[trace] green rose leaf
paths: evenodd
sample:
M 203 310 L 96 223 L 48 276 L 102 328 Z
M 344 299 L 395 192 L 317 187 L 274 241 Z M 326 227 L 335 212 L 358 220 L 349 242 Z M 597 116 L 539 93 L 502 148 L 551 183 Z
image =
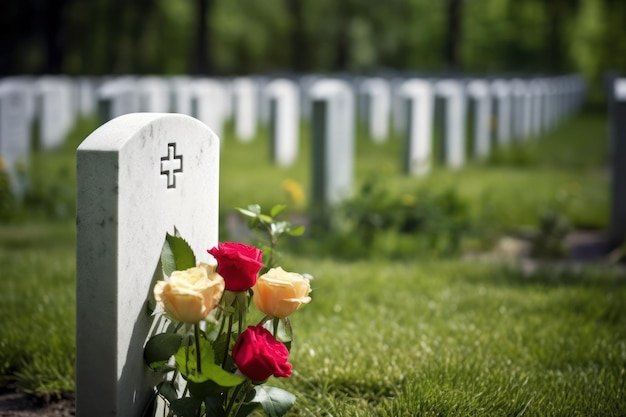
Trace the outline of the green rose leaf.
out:
M 172 355 L 176 354 L 180 347 L 182 342 L 182 334 L 162 333 L 154 336 L 149 339 L 144 349 L 144 360 L 152 369 L 156 369 L 166 363 Z
M 167 234 L 162 249 L 160 258 L 162 267 L 163 274 L 167 276 L 171 276 L 172 272 L 176 270 L 176 261 L 172 250 L 167 238 Z
M 211 380 L 199 383 L 188 380 L 187 383 L 187 387 L 191 395 L 197 398 L 204 398 L 218 395 L 223 392 L 227 390 L 227 388 L 219 385 L 215 382 Z
M 257 216 L 257 213 L 253 212 L 252 211 L 240 208 L 235 208 L 239 213 L 247 217 L 254 218 Z
M 169 381 L 163 381 L 157 385 L 157 389 L 158 393 L 164 397 L 170 403 L 178 399 L 178 394 L 176 389 L 173 383 Z
M 170 402 L 170 407 L 174 413 L 178 417 L 196 417 L 199 415 L 198 411 L 202 404 L 202 400 L 192 397 L 184 397 Z
M 294 405 L 296 398 L 293 394 L 279 388 L 263 386 L 255 386 L 255 396 L 252 401 L 253 402 L 260 403 L 268 417 L 279 417 L 284 415 Z
M 285 210 L 284 209 L 288 206 L 282 204 L 278 204 L 278 205 L 273 206 L 270 211 L 270 215 L 273 217 L 275 217 Z
M 238 385 L 242 383 L 244 379 L 234 375 L 224 370 L 218 365 L 213 363 L 208 366 L 202 368 L 203 372 L 201 378 L 204 380 L 209 379 L 213 381 L 219 385 L 223 387 L 233 387 Z M 190 381 L 194 381 L 194 376 L 190 376 Z
M 288 234 L 292 236 L 300 236 L 304 234 L 305 228 L 303 225 L 301 225 L 289 230 L 287 233 Z
M 197 367 L 196 349 L 195 344 L 180 347 L 175 356 L 176 364 L 184 378 L 195 383 L 202 383 L 210 380 L 223 387 L 232 387 L 238 385 L 243 382 L 243 379 L 232 374 L 222 369 L 219 365 L 215 364 L 215 354 L 213 348 L 209 342 L 202 338 L 200 340 L 201 372 L 198 372 Z
M 196 260 L 193 251 L 187 242 L 182 237 L 166 234 L 166 238 L 161 253 L 161 261 L 163 273 L 167 276 L 171 275 L 173 271 L 191 268 L 196 266 Z
M 267 224 L 271 224 L 273 222 L 273 218 L 267 215 L 261 214 L 259 214 L 258 217 L 261 221 Z

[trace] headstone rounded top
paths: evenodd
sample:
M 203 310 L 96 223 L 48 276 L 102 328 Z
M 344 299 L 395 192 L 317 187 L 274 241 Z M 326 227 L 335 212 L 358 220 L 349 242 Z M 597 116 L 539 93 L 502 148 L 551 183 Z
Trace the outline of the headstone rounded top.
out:
M 447 96 L 452 95 L 458 95 L 462 94 L 462 87 L 459 81 L 449 79 L 445 79 L 436 82 L 435 87 L 436 92 L 441 95 Z
M 510 92 L 510 86 L 509 82 L 503 79 L 496 79 L 491 82 L 490 86 L 492 90 L 496 95 L 501 96 L 505 96 L 509 94 Z
M 614 90 L 615 98 L 619 101 L 625 101 L 626 99 L 626 78 L 620 78 L 615 80 L 614 85 Z
M 121 91 L 134 90 L 136 81 L 135 77 L 129 76 L 122 76 L 109 80 L 105 81 L 99 88 L 98 93 L 101 97 L 106 97 L 113 96 Z
M 271 95 L 275 94 L 279 94 L 282 92 L 297 92 L 298 88 L 297 84 L 293 81 L 289 79 L 285 78 L 276 78 L 266 84 L 265 89 L 266 93 Z
M 190 116 L 174 113 L 130 113 L 118 117 L 102 125 L 84 140 L 77 149 L 80 150 L 90 150 L 113 151 L 122 149 L 126 143 L 132 139 L 144 127 L 159 121 L 166 121 L 170 123 L 178 123 L 186 125 L 195 125 L 197 129 L 204 129 L 211 134 L 215 134 L 205 124 Z
M 489 95 L 489 86 L 485 80 L 476 79 L 470 81 L 467 85 L 467 89 L 468 93 L 474 96 L 479 96 L 481 97 Z
M 427 94 L 432 92 L 432 86 L 430 82 L 426 80 L 422 79 L 410 79 L 403 82 L 400 88 L 401 95 L 408 96 L 423 94 Z
M 512 80 L 511 81 L 511 87 L 513 94 L 520 95 L 525 95 L 529 93 L 528 88 L 528 82 L 524 80 L 520 79 L 514 79 Z
M 387 93 L 389 89 L 389 85 L 388 81 L 381 77 L 375 77 L 371 78 L 367 78 L 360 83 L 359 89 L 364 92 L 369 92 L 374 94 Z
M 311 96 L 316 97 L 324 97 L 331 96 L 337 94 L 351 94 L 352 90 L 350 86 L 347 82 L 342 80 L 336 79 L 327 78 L 316 81 L 314 85 L 311 87 L 310 92 Z

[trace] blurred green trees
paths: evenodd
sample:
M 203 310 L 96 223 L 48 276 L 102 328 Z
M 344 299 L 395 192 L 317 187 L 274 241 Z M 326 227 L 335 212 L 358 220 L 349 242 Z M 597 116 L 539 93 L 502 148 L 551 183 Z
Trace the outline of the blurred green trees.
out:
M 591 81 L 600 81 L 606 70 L 626 71 L 626 2 L 619 0 L 262 0 L 4 0 L 0 6 L 1 46 L 0 75 L 20 73 L 115 74 L 143 73 L 166 74 L 193 73 L 221 75 L 276 71 L 370 71 L 386 69 L 423 71 L 516 72 L 529 71 L 551 73 L 581 70 Z

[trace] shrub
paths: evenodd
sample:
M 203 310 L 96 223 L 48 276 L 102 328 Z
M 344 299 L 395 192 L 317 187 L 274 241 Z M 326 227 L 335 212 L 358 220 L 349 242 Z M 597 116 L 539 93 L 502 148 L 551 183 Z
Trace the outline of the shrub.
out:
M 355 197 L 345 201 L 342 205 L 326 213 L 326 227 L 315 229 L 327 248 L 333 255 L 352 258 L 384 256 L 395 258 L 412 258 L 420 256 L 450 256 L 460 254 L 463 237 L 470 231 L 471 222 L 467 204 L 454 189 L 437 192 L 427 189 L 417 189 L 413 191 L 394 194 L 377 180 L 369 180 L 364 183 Z

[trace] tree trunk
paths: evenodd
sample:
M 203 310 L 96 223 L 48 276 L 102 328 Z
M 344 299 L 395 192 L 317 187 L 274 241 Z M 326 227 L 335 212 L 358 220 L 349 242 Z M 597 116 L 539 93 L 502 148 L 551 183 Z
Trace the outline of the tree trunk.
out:
M 462 18 L 463 14 L 462 9 L 462 4 L 463 0 L 447 0 L 446 3 L 447 27 L 447 32 L 444 55 L 444 61 L 446 69 L 451 72 L 454 72 L 462 70 L 461 56 L 462 26 Z
M 214 0 L 196 0 L 196 12 L 197 16 L 196 27 L 196 42 L 193 52 L 191 73 L 198 75 L 209 75 L 214 73 L 212 54 L 212 50 L 210 42 L 211 28 L 210 20 L 211 11 L 214 5 Z
M 58 74 L 62 72 L 64 55 L 64 42 L 62 30 L 63 26 L 63 17 L 66 1 L 64 0 L 47 0 L 45 3 L 45 12 L 43 17 L 44 29 L 44 38 L 46 54 L 46 63 L 43 71 L 48 74 Z
M 349 7 L 346 0 L 341 1 L 337 1 L 338 13 L 338 24 L 336 42 L 336 50 L 333 69 L 336 71 L 344 71 L 348 68 L 349 54 L 349 40 L 348 29 L 350 18 Z
M 308 59 L 309 54 L 306 35 L 304 25 L 304 21 L 302 7 L 302 0 L 287 0 L 287 6 L 291 22 L 291 66 L 294 71 L 299 72 L 305 72 L 309 70 Z

